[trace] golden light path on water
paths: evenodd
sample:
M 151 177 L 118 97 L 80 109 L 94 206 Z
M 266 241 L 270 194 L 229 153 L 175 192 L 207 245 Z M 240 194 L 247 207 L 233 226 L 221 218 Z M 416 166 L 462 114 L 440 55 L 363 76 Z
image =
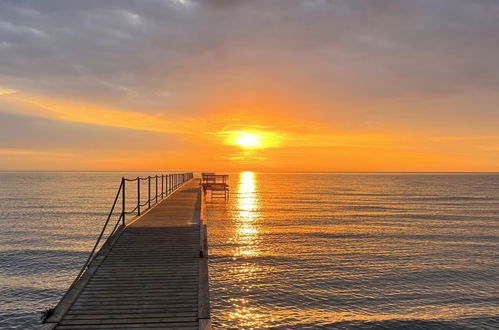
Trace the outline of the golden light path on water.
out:
M 260 223 L 260 202 L 257 191 L 257 181 L 254 172 L 241 172 L 237 188 L 237 196 L 235 201 L 236 211 L 234 215 L 235 227 L 234 234 L 232 240 L 235 244 L 235 249 L 233 252 L 234 259 L 255 257 L 261 255 Z M 252 306 L 251 302 L 244 298 L 233 298 L 229 300 L 233 306 L 232 310 L 229 314 L 229 319 L 238 320 L 238 323 L 246 328 L 258 328 L 264 325 L 269 316 L 258 312 L 257 306 Z M 261 271 L 261 267 L 249 260 L 233 268 L 230 275 L 240 283 L 242 290 L 248 292 L 257 280 L 258 276 Z
M 240 175 L 240 179 L 238 188 L 237 211 L 236 217 L 237 223 L 237 228 L 235 234 L 235 239 L 240 245 L 235 253 L 236 256 L 257 256 L 260 252 L 258 246 L 258 226 L 257 222 L 259 218 L 259 201 L 255 190 L 256 186 L 255 181 L 255 174 L 252 172 L 242 172 Z
M 494 238 L 497 209 L 499 176 L 495 175 L 345 174 L 259 173 L 230 173 L 230 198 L 227 202 L 207 203 L 210 239 L 210 294 L 214 326 L 221 329 L 372 328 L 395 329 L 403 328 L 448 329 L 469 328 L 496 329 L 495 282 L 491 281 L 497 262 L 494 252 Z

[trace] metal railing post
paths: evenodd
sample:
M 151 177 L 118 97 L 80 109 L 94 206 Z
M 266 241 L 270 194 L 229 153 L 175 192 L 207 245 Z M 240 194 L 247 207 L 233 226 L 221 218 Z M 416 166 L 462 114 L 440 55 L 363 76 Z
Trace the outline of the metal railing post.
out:
M 152 207 L 151 206 L 151 178 L 152 177 L 148 176 L 148 208 Z
M 155 178 L 155 203 L 159 202 L 158 201 L 158 175 L 156 175 Z
M 164 187 L 163 183 L 164 179 L 164 175 L 162 173 L 161 178 L 161 199 L 165 198 L 164 197 Z
M 125 200 L 125 182 L 126 182 L 124 177 L 122 177 L 122 223 L 124 227 L 125 225 Z
M 137 214 L 140 215 L 140 179 L 141 178 L 137 177 Z

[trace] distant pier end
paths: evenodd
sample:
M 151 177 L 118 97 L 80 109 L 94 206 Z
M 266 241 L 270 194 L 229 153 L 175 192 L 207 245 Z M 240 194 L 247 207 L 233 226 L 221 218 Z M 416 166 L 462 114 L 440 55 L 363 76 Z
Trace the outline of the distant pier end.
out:
M 174 178 L 162 176 L 132 179 L 123 179 L 108 220 L 107 225 L 116 205 L 122 204 L 122 211 L 112 233 L 104 243 L 93 253 L 73 284 L 45 321 L 43 329 L 121 329 L 128 328 L 145 329 L 154 328 L 211 329 L 209 294 L 208 289 L 208 251 L 206 226 L 203 222 L 203 200 L 199 179 L 194 179 L 192 173 L 183 173 Z M 125 204 L 129 200 L 130 186 L 138 189 L 136 208 L 129 213 Z M 141 180 L 148 191 L 149 198 L 142 205 L 145 209 L 141 214 Z M 125 219 L 126 215 L 134 211 L 136 216 Z M 151 191 L 156 193 L 151 198 Z

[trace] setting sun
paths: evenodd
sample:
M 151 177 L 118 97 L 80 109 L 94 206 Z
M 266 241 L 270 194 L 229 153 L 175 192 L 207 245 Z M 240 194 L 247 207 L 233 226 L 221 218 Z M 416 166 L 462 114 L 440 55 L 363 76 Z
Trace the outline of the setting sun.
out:
M 244 131 L 235 130 L 233 131 L 223 131 L 216 133 L 222 140 L 224 144 L 234 146 L 245 149 L 260 149 L 271 148 L 276 147 L 280 145 L 283 139 L 283 134 L 276 132 L 265 131 L 259 130 L 252 130 Z
M 242 133 L 236 140 L 236 144 L 243 147 L 248 148 L 255 147 L 260 145 L 260 138 L 257 134 L 251 133 Z

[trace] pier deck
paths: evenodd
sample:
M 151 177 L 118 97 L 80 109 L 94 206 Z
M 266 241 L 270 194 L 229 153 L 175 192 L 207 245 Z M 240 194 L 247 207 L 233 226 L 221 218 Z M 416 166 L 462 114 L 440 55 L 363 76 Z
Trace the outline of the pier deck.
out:
M 98 264 L 90 267 L 86 282 L 76 287 L 74 293 L 68 292 L 66 301 L 61 301 L 47 324 L 56 329 L 77 329 L 174 328 L 205 329 L 210 327 L 209 317 L 208 283 L 205 228 L 202 223 L 201 214 L 201 197 L 198 179 L 193 179 L 182 186 L 174 193 L 131 224 L 116 238 Z

